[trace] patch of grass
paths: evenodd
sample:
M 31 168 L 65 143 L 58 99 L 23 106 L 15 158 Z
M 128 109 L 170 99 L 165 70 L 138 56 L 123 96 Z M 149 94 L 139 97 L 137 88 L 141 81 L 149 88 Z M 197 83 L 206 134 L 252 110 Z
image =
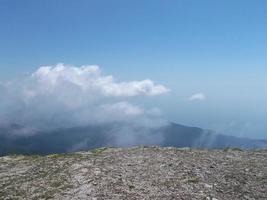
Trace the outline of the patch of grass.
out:
M 51 183 L 51 187 L 56 188 L 60 187 L 62 184 L 62 182 L 60 181 L 55 181 Z
M 104 148 L 97 148 L 89 151 L 94 155 L 99 155 L 100 154 L 107 149 L 109 148 L 106 147 L 102 147 Z
M 236 147 L 227 147 L 223 149 L 224 152 L 233 151 L 244 151 L 240 148 Z
M 243 149 L 237 147 L 235 147 L 231 149 L 233 150 L 231 151 L 243 151 Z
M 42 194 L 35 199 L 53 199 L 53 194 L 48 192 L 46 192 Z
M 75 158 L 78 157 L 82 157 L 82 154 L 74 153 L 62 153 L 58 154 L 51 154 L 46 157 L 56 159 L 60 158 L 73 157 Z
M 41 157 L 38 155 L 28 155 L 30 156 L 25 156 L 24 159 L 27 160 L 35 160 Z
M 64 191 L 68 189 L 71 189 L 75 187 L 71 184 L 69 183 L 66 184 L 61 186 L 60 189 Z
M 49 174 L 49 172 L 47 171 L 45 171 L 41 173 L 40 176 L 42 178 L 44 178 L 48 176 Z
M 21 197 L 26 197 L 27 196 L 27 192 L 24 190 L 19 190 L 15 191 L 16 196 Z
M 136 187 L 132 185 L 128 185 L 129 189 L 131 190 L 135 188 Z
M 64 157 L 67 155 L 65 154 L 52 154 L 47 157 L 51 158 L 55 158 L 55 159 Z
M 192 177 L 187 180 L 187 182 L 192 183 L 199 183 L 201 179 L 199 178 L 201 177 L 194 176 L 196 177 Z

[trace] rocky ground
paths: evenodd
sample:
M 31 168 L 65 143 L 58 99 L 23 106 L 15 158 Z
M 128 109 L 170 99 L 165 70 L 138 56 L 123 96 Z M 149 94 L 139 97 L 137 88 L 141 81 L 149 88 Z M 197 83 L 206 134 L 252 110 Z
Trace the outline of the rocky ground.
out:
M 2 157 L 0 159 L 0 199 L 87 199 L 97 200 L 104 199 L 182 199 L 189 200 L 193 199 L 208 200 L 259 199 L 267 199 L 267 150 L 242 151 L 238 149 L 215 150 L 193 149 L 186 148 L 182 149 L 174 148 L 146 147 L 137 147 L 135 148 L 103 148 L 90 151 L 67 154 L 57 154 L 46 156 L 23 156 L 17 155 Z

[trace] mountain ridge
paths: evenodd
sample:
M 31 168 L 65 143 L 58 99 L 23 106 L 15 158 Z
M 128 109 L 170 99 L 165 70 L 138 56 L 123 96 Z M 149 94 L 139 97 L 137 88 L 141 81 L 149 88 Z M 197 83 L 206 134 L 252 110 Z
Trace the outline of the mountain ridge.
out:
M 118 147 L 122 146 L 153 145 L 179 147 L 219 148 L 236 147 L 245 149 L 256 148 L 262 148 L 267 147 L 267 140 L 260 140 L 223 135 L 219 134 L 215 134 L 211 131 L 204 130 L 197 127 L 190 127 L 174 123 L 158 128 L 150 128 L 138 126 L 134 126 L 130 124 L 121 124 L 113 124 L 89 126 L 80 126 L 69 128 L 61 128 L 49 131 L 45 131 L 34 129 L 28 129 L 18 124 L 14 124 L 0 128 L 0 156 L 16 153 L 21 154 L 44 154 L 74 152 L 80 150 L 87 150 L 95 148 L 110 146 Z

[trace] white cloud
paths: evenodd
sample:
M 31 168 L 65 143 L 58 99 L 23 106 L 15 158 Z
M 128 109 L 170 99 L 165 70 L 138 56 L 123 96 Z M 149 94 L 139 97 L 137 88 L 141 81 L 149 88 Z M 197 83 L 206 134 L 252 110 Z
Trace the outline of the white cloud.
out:
M 113 76 L 109 75 L 108 76 L 102 75 L 101 71 L 99 67 L 95 65 L 91 65 L 79 67 L 71 66 L 66 66 L 62 64 L 58 64 L 55 66 L 48 66 L 40 67 L 37 71 L 32 74 L 31 78 L 37 82 L 41 86 L 45 89 L 45 92 L 53 92 L 58 87 L 62 86 L 62 84 L 74 87 L 81 90 L 85 93 L 98 93 L 99 95 L 108 96 L 120 97 L 127 96 L 137 96 L 141 95 L 146 96 L 151 96 L 160 95 L 168 92 L 170 90 L 162 85 L 156 84 L 152 81 L 148 79 L 140 81 L 119 82 L 114 79 Z
M 203 93 L 198 93 L 194 94 L 188 98 L 190 101 L 205 101 L 207 98 L 205 94 Z
M 0 107 L 1 111 L 0 115 L 0 119 L 6 119 L 7 121 L 34 126 L 39 128 L 46 127 L 71 126 L 95 123 L 103 123 L 117 121 L 128 121 L 126 120 L 141 121 L 147 123 L 157 118 L 160 118 L 160 111 L 153 109 L 153 113 L 150 109 L 142 108 L 131 103 L 131 97 L 138 96 L 150 96 L 161 95 L 167 93 L 169 89 L 148 79 L 139 81 L 128 81 L 122 82 L 118 81 L 111 75 L 103 75 L 99 67 L 95 65 L 77 67 L 75 66 L 69 66 L 62 64 L 58 64 L 55 66 L 45 66 L 41 67 L 24 80 L 18 80 L 14 82 L 8 82 L 8 84 L 2 84 L 0 89 L 2 92 L 0 95 L 1 102 Z

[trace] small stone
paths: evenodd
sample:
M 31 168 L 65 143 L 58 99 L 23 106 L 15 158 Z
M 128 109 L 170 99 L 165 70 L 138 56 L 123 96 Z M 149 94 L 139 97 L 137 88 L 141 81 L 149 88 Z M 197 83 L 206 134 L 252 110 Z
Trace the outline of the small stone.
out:
M 213 186 L 205 183 L 204 185 L 205 187 L 210 189 L 214 187 Z

